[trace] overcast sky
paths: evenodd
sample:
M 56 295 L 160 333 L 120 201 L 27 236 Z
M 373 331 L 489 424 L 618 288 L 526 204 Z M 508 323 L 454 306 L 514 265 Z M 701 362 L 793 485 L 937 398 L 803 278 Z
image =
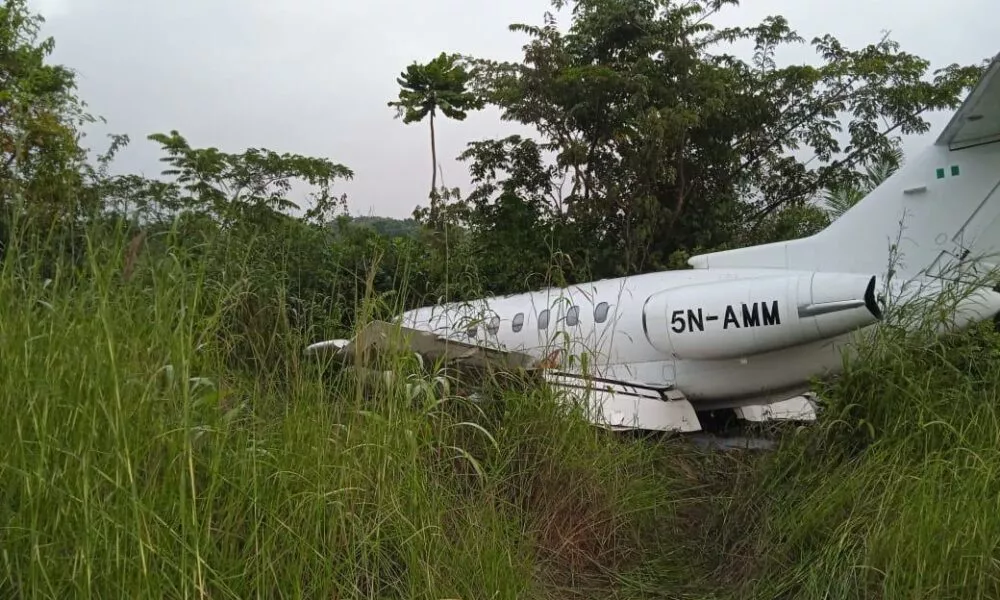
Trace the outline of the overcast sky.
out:
M 158 150 L 144 136 L 177 128 L 194 145 L 238 151 L 250 146 L 328 157 L 355 170 L 355 181 L 340 186 L 349 196 L 351 213 L 407 217 L 417 204 L 425 204 L 430 182 L 429 134 L 426 123 L 403 125 L 385 104 L 399 93 L 395 77 L 413 60 L 425 61 L 444 50 L 500 59 L 519 59 L 525 38 L 506 29 L 511 22 L 540 23 L 549 0 L 218 0 L 32 0 L 33 7 L 46 17 L 45 33 L 57 39 L 53 60 L 77 70 L 80 94 L 93 112 L 108 119 L 108 126 L 91 130 L 89 146 L 103 151 L 106 132 L 127 133 L 134 142 L 118 159 L 116 170 L 159 174 Z M 730 9 L 714 21 L 719 26 L 755 23 L 769 14 L 783 14 L 805 39 L 831 32 L 851 48 L 878 40 L 886 29 L 907 50 L 929 59 L 934 67 L 977 61 L 1000 52 L 1000 6 L 993 0 L 746 0 L 739 9 Z M 465 165 L 454 160 L 468 141 L 501 136 L 520 130 L 500 122 L 496 111 L 483 111 L 463 122 L 443 121 L 438 129 L 438 151 L 444 171 L 444 183 L 469 191 Z M 814 53 L 806 44 L 780 57 L 794 62 L 815 62 Z M 935 135 L 948 117 L 934 114 Z

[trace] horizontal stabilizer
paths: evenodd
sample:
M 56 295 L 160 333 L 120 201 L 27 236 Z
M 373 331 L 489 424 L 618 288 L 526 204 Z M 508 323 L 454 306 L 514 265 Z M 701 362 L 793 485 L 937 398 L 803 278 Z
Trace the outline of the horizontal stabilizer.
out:
M 992 61 L 984 74 L 936 140 L 936 144 L 955 150 L 976 145 L 1000 141 L 1000 55 L 997 55 Z
M 979 81 L 969 94 L 938 137 L 935 144 L 955 150 L 977 145 L 1000 141 L 1000 53 L 992 61 Z

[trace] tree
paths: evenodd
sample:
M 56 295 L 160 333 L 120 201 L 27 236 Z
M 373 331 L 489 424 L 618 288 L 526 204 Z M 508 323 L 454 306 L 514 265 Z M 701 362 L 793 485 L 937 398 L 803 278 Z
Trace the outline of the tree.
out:
M 79 145 L 79 125 L 95 120 L 83 111 L 83 105 L 75 95 L 75 79 L 73 73 L 63 66 L 48 64 L 47 59 L 54 48 L 53 38 L 39 39 L 39 28 L 45 19 L 28 11 L 26 0 L 4 0 L 0 6 L 0 207 L 15 195 L 25 201 L 24 205 L 54 218 L 73 209 L 71 202 L 76 201 L 80 182 L 80 170 L 84 162 L 85 152 Z
M 344 216 L 345 221 L 350 224 L 359 227 L 366 227 L 387 238 L 405 237 L 412 238 L 418 234 L 420 225 L 412 218 L 406 219 L 397 219 L 389 217 L 367 216 L 362 216 L 354 217 Z
M 315 188 L 311 196 L 314 205 L 305 211 L 305 219 L 323 222 L 333 217 L 336 210 L 346 202 L 346 197 L 333 195 L 332 187 L 338 179 L 352 179 L 353 171 L 347 167 L 325 159 L 256 148 L 251 148 L 237 154 L 223 152 L 215 148 L 194 148 L 175 130 L 168 134 L 152 134 L 148 138 L 159 143 L 167 154 L 160 159 L 170 165 L 162 174 L 175 178 L 172 182 L 150 181 L 136 185 L 146 185 L 145 199 L 167 203 L 166 211 L 189 210 L 209 215 L 218 221 L 224 228 L 240 221 L 263 219 L 301 208 L 287 197 L 294 181 L 301 180 Z
M 468 111 L 481 108 L 485 104 L 479 97 L 466 89 L 472 75 L 464 68 L 459 55 L 442 53 L 426 64 L 413 63 L 396 79 L 401 88 L 397 101 L 389 101 L 388 106 L 397 108 L 397 118 L 402 117 L 404 123 L 408 124 L 428 118 L 430 127 L 432 164 L 431 197 L 432 207 L 436 205 L 437 187 L 437 156 L 435 136 L 434 119 L 439 110 L 446 117 L 460 121 L 465 120 Z
M 467 199 L 472 214 L 511 192 L 536 206 L 537 226 L 558 233 L 560 247 L 604 277 L 664 268 L 679 250 L 720 248 L 751 238 L 760 225 L 780 212 L 784 218 L 802 211 L 784 210 L 806 205 L 824 190 L 857 178 L 856 167 L 885 152 L 899 135 L 926 132 L 925 111 L 953 107 L 982 71 L 982 66 L 951 65 L 928 76 L 928 61 L 903 51 L 888 38 L 853 51 L 829 35 L 811 40 L 821 64 L 779 66 L 774 59 L 778 47 L 806 42 L 778 15 L 751 27 L 716 29 L 708 20 L 736 0 L 697 0 L 680 4 L 664 0 L 552 0 L 555 9 L 571 6 L 572 22 L 564 34 L 549 13 L 541 26 L 514 24 L 510 29 L 529 35 L 522 62 L 472 59 L 473 91 L 501 110 L 502 119 L 530 126 L 540 133 L 538 140 L 490 140 L 473 142 L 465 154 L 477 187 Z M 719 50 L 722 44 L 741 40 L 753 42 L 756 53 L 747 62 Z M 536 163 L 520 161 L 518 155 L 530 141 L 546 159 Z M 846 146 L 839 136 L 843 131 L 851 137 Z

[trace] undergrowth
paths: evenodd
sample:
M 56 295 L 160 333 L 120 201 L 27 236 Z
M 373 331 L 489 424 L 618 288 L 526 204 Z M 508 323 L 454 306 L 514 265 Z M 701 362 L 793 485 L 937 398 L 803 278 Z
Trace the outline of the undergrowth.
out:
M 540 389 L 495 390 L 476 403 L 452 391 L 449 381 L 419 376 L 413 361 L 402 355 L 386 366 L 398 376 L 389 381 L 326 368 L 301 356 L 312 332 L 289 327 L 288 304 L 280 295 L 268 297 L 255 287 L 251 264 L 227 264 L 231 276 L 221 277 L 212 251 L 161 241 L 163 251 L 137 253 L 124 232 L 89 237 L 84 259 L 54 259 L 37 245 L 10 246 L 0 279 L 0 405 L 5 416 L 0 423 L 0 522 L 2 526 L 2 597 L 105 597 L 502 598 L 592 596 L 644 586 L 651 578 L 644 561 L 673 562 L 681 574 L 688 562 L 680 544 L 660 556 L 644 550 L 674 518 L 691 483 L 685 472 L 655 467 L 662 445 L 638 443 L 595 429 Z
M 418 598 L 961 598 L 999 596 L 996 543 L 1000 538 L 1000 414 L 1000 341 L 990 327 L 930 342 L 885 327 L 840 377 L 823 387 L 823 421 L 784 438 L 775 454 L 706 453 L 670 436 L 624 436 L 596 429 L 541 388 L 492 386 L 473 401 L 442 376 L 421 375 L 410 356 L 391 357 L 392 380 L 305 360 L 301 350 L 319 334 L 294 325 L 292 302 L 255 284 L 252 263 L 217 264 L 212 251 L 160 240 L 160 250 L 139 252 L 124 231 L 89 237 L 83 257 L 55 258 L 34 245 L 9 246 L 0 278 L 0 527 L 0 593 L 3 597 Z
M 926 326 L 910 332 L 889 322 L 858 347 L 855 358 L 846 362 L 843 375 L 818 387 L 826 402 L 820 424 L 791 435 L 761 467 L 753 494 L 741 503 L 736 518 L 743 526 L 727 543 L 757 557 L 744 576 L 743 592 L 751 598 L 1000 598 L 1000 402 L 1000 335 L 989 320 L 957 334 L 930 335 Z

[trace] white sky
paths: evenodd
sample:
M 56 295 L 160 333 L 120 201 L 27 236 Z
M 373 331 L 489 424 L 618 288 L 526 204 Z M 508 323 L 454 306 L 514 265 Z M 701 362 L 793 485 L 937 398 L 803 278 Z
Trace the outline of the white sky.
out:
M 395 78 L 412 60 L 425 61 L 444 50 L 500 59 L 519 59 L 526 38 L 506 29 L 513 22 L 540 24 L 549 0 L 425 0 L 418 2 L 389 0 L 35 0 L 30 4 L 47 18 L 45 33 L 57 39 L 53 60 L 77 70 L 80 94 L 94 113 L 107 119 L 109 125 L 92 130 L 88 144 L 96 150 L 105 150 L 104 133 L 128 133 L 134 142 L 118 158 L 116 170 L 159 174 L 158 148 L 144 136 L 176 129 L 194 145 L 238 151 L 250 146 L 327 157 L 355 170 L 355 180 L 338 188 L 348 193 L 351 213 L 405 217 L 426 200 L 430 182 L 429 134 L 426 123 L 403 125 L 385 104 L 399 93 Z M 954 62 L 969 63 L 1000 53 L 1000 4 L 995 0 L 748 0 L 713 21 L 718 26 L 755 24 L 768 14 L 783 14 L 806 40 L 830 32 L 851 48 L 878 40 L 886 29 L 905 49 L 930 60 L 934 69 Z M 438 122 L 438 152 L 447 185 L 469 190 L 466 167 L 454 160 L 469 141 L 502 136 L 521 130 L 500 121 L 495 110 L 472 114 L 465 122 Z M 815 62 L 813 51 L 806 44 L 779 57 L 779 61 Z M 934 115 L 935 135 L 949 115 Z

